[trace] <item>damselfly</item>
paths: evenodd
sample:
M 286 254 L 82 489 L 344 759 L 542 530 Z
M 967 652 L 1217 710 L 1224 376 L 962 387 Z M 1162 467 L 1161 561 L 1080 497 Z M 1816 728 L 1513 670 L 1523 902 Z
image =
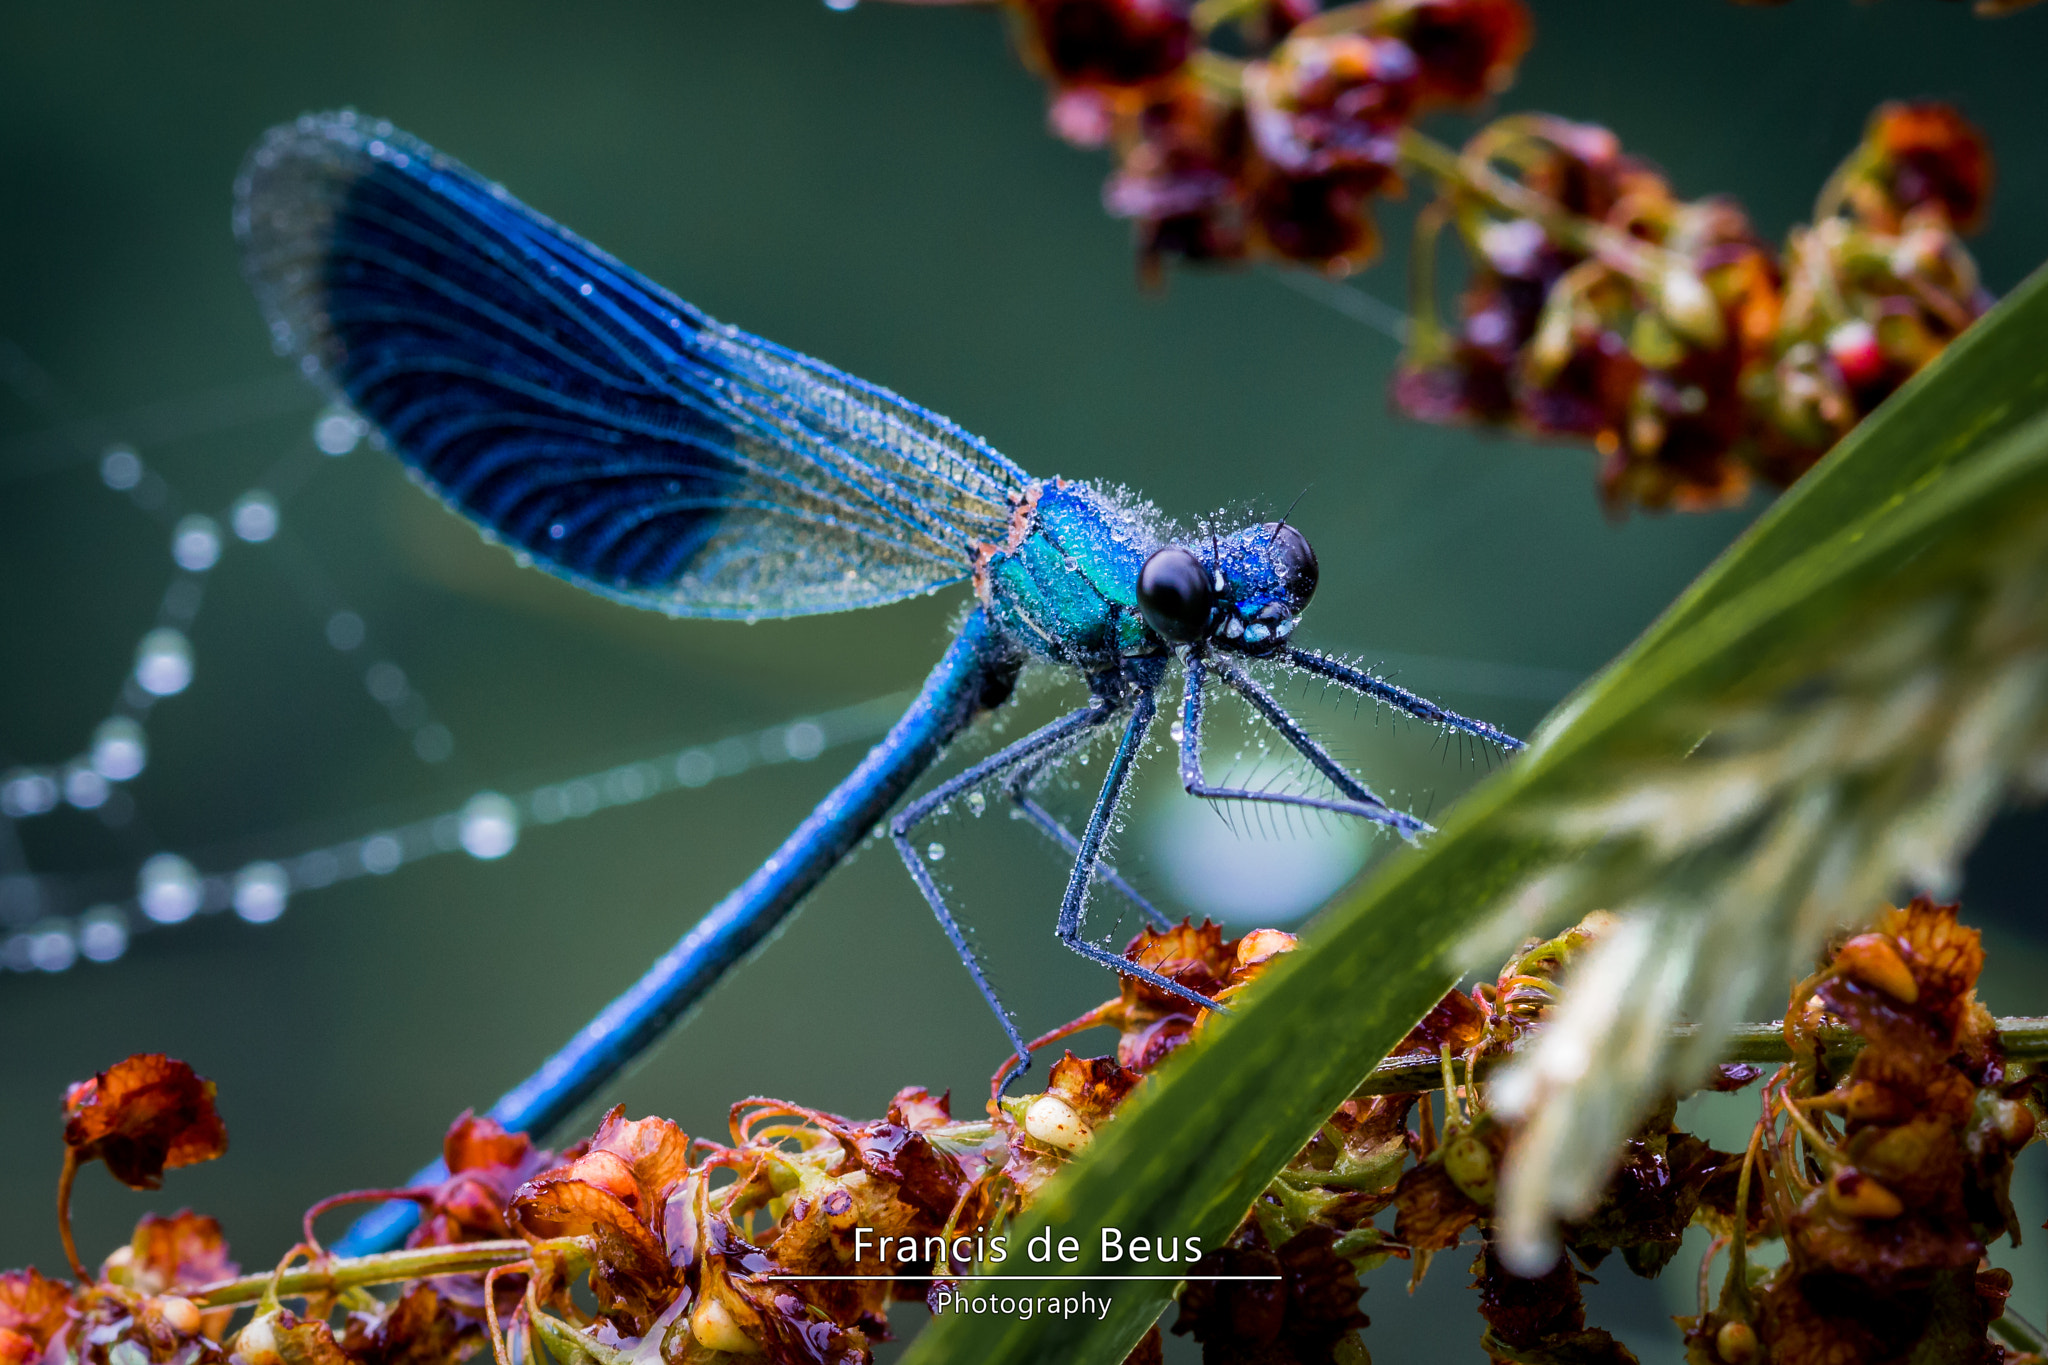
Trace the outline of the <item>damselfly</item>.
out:
M 971 580 L 974 602 L 916 700 L 887 735 L 744 884 L 717 905 L 625 993 L 489 1112 L 508 1129 L 545 1131 L 606 1082 L 756 945 L 881 820 L 1018 1057 L 1005 1083 L 1030 1065 L 1027 1042 L 1003 1007 L 911 836 L 937 810 L 987 785 L 1075 856 L 1056 920 L 1059 939 L 1082 956 L 1205 1008 L 1204 997 L 1087 939 L 1083 924 L 1092 882 L 1107 880 L 1164 923 L 1103 861 L 1104 846 L 1172 663 L 1183 673 L 1178 734 L 1181 782 L 1197 798 L 1301 806 L 1371 821 L 1412 840 L 1428 826 L 1386 802 L 1337 762 L 1245 667 L 1254 659 L 1321 679 L 1435 725 L 1511 750 L 1519 741 L 1290 639 L 1317 583 L 1317 560 L 1302 532 L 1283 521 L 1181 535 L 1149 505 L 1084 482 L 1033 478 L 979 439 L 897 395 L 716 321 L 387 123 L 343 113 L 305 117 L 264 137 L 237 182 L 235 227 L 276 347 L 363 417 L 424 484 L 524 560 L 615 600 L 683 616 L 753 619 L 869 607 Z M 1329 785 L 1330 795 L 1211 784 L 1201 764 L 1205 693 L 1218 684 L 1240 695 Z M 1088 685 L 1089 701 L 888 813 L 958 735 L 1007 701 L 1023 665 L 1036 659 L 1070 671 Z M 1077 835 L 1032 797 L 1033 782 L 1095 734 L 1118 736 L 1091 814 Z M 390 1205 L 353 1230 L 344 1249 L 367 1252 L 403 1237 L 410 1211 Z

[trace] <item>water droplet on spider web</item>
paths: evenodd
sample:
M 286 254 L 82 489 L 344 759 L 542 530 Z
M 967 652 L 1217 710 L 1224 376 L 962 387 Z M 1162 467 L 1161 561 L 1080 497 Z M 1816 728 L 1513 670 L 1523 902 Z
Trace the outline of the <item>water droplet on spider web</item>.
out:
M 100 474 L 103 481 L 108 487 L 117 491 L 127 491 L 133 489 L 141 482 L 144 472 L 144 467 L 137 453 L 131 448 L 124 446 L 114 446 L 105 451 L 100 464 Z
M 276 535 L 279 525 L 279 511 L 275 498 L 265 490 L 257 489 L 245 493 L 234 504 L 230 517 L 230 522 L 236 536 L 245 542 L 255 544 L 267 542 Z
M 160 924 L 176 924 L 188 919 L 198 910 L 201 899 L 201 885 L 196 871 L 190 862 L 174 853 L 159 853 L 144 861 L 138 877 L 138 900 L 145 916 Z
M 131 718 L 116 716 L 102 722 L 94 731 L 89 756 L 90 766 L 99 776 L 111 782 L 127 781 L 139 775 L 147 763 L 147 741 L 142 727 Z
M 208 571 L 218 560 L 221 552 L 220 528 L 212 518 L 199 514 L 192 514 L 181 519 L 175 526 L 172 543 L 172 556 L 180 567 L 195 573 Z
M 89 910 L 79 918 L 76 935 L 78 950 L 89 962 L 104 963 L 114 961 L 124 954 L 128 945 L 129 934 L 127 917 L 117 906 L 101 905 Z
M 970 811 L 974 816 L 979 817 L 984 813 L 987 804 L 985 795 L 978 791 L 968 793 L 967 804 Z
M 170 696 L 182 692 L 192 681 L 193 665 L 189 643 L 184 635 L 174 628 L 165 627 L 150 631 L 139 644 L 134 674 L 135 680 L 145 692 L 158 697 Z
M 356 413 L 338 405 L 325 411 L 315 420 L 312 435 L 316 447 L 328 456 L 340 457 L 353 451 L 367 432 L 367 425 Z
M 237 874 L 233 885 L 232 902 L 237 915 L 248 923 L 268 923 L 280 917 L 285 910 L 290 890 L 290 879 L 285 869 L 275 862 L 250 863 Z
M 935 841 L 930 843 L 926 851 L 928 860 L 935 863 L 940 861 L 946 856 L 946 850 L 943 843 Z
M 460 841 L 465 851 L 479 860 L 495 860 L 511 852 L 518 842 L 519 819 L 517 809 L 509 799 L 495 792 L 483 792 L 472 798 L 465 806 L 461 816 Z

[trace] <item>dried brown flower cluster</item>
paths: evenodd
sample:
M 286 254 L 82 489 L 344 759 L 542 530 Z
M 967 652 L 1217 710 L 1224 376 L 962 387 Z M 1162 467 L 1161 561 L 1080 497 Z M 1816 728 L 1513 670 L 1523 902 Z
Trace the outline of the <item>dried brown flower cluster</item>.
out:
M 1167 256 L 1211 262 L 1273 257 L 1342 271 L 1364 264 L 1378 251 L 1371 206 L 1376 195 L 1399 191 L 1400 138 L 1415 118 L 1438 108 L 1473 105 L 1508 83 L 1533 34 L 1524 0 L 1375 0 L 1320 12 L 1319 0 L 1258 0 L 1191 6 L 1178 0 L 1015 0 L 1027 60 L 1054 86 L 1050 120 L 1054 132 L 1078 146 L 1111 146 L 1118 164 L 1103 193 L 1108 210 L 1138 224 L 1141 258 L 1152 275 Z M 1228 51 L 1257 52 L 1247 61 Z
M 1795 1059 L 1769 1080 L 1743 1186 L 1753 1197 L 1751 1219 L 1786 1243 L 1787 1260 L 1753 1283 L 1736 1256 L 1717 1306 L 1686 1322 L 1689 1359 L 1699 1365 L 1741 1365 L 1765 1359 L 1785 1365 L 1922 1360 L 1990 1362 L 2014 1358 L 1986 1339 L 1986 1327 L 2003 1313 L 2012 1278 L 1983 1261 L 1991 1242 L 2021 1233 L 2008 1194 L 2015 1156 L 2035 1138 L 2040 1098 L 2035 1077 L 2009 1069 L 1994 1023 L 1973 992 L 1985 956 L 1977 932 L 1957 924 L 1955 907 L 1923 898 L 1888 912 L 1875 930 L 1840 943 L 1824 970 L 1794 990 L 1785 1032 Z M 1852 1030 L 1864 1045 L 1848 1060 L 1821 1040 L 1828 1028 Z
M 1027 61 L 1052 85 L 1051 127 L 1075 145 L 1109 147 L 1117 164 L 1103 191 L 1107 211 L 1135 223 L 1143 274 L 1156 282 L 1168 258 L 1215 263 L 1269 258 L 1347 274 L 1378 253 L 1374 206 L 1418 172 L 1436 184 L 1410 263 L 1414 318 L 1392 394 L 1397 410 L 1423 421 L 1472 423 L 1592 443 L 1600 455 L 1599 486 L 1608 509 L 1709 509 L 1738 503 L 1756 482 L 1786 487 L 1989 307 L 1961 238 L 1981 225 L 1992 173 L 1984 139 L 1945 104 L 1886 104 L 1874 114 L 1863 142 L 1823 191 L 1815 216 L 1779 250 L 1761 241 L 1733 199 L 1681 200 L 1661 171 L 1627 153 L 1611 131 L 1542 114 L 1509 115 L 1484 128 L 1456 153 L 1417 132 L 1414 121 L 1444 107 L 1472 107 L 1509 84 L 1534 35 L 1524 0 L 1372 0 L 1329 8 L 1314 0 L 1009 0 Z M 1471 264 L 1453 326 L 1438 322 L 1434 262 L 1443 229 L 1452 228 Z
M 2012 1361 L 1985 1336 L 2010 1283 L 1981 1265 L 1987 1242 L 2015 1227 L 2006 1193 L 2015 1154 L 2034 1137 L 2037 1095 L 2005 1066 L 1995 1027 L 1970 993 L 1983 953 L 1953 911 L 1921 900 L 1837 948 L 1829 966 L 1799 988 L 1784 1034 L 1794 1060 L 1764 1087 L 1766 1114 L 1748 1154 L 1720 1152 L 1674 1126 L 1672 1104 L 1637 1131 L 1601 1204 L 1566 1232 L 1567 1254 L 1543 1277 L 1519 1279 L 1503 1267 L 1489 1233 L 1498 1174 L 1516 1135 L 1488 1109 L 1484 1073 L 1544 1019 L 1568 966 L 1607 928 L 1604 916 L 1519 951 L 1493 983 L 1448 995 L 1274 1180 L 1227 1241 L 1187 1268 L 1193 1276 L 1279 1275 L 1277 1282 L 1191 1278 L 1172 1330 L 1195 1338 L 1213 1365 L 1365 1361 L 1361 1274 L 1396 1258 L 1419 1280 L 1437 1253 L 1471 1247 L 1486 1349 L 1496 1362 L 1587 1365 L 1635 1359 L 1609 1333 L 1587 1324 L 1580 1279 L 1614 1253 L 1639 1276 L 1661 1272 L 1695 1220 L 1748 1243 L 1782 1236 L 1792 1256 L 1768 1277 L 1746 1276 L 1739 1250 L 1718 1307 L 1684 1323 L 1694 1362 Z M 986 1260 L 987 1246 L 1201 1024 L 1178 999 L 1128 981 L 1119 995 L 1051 1036 L 1115 1027 L 1115 1056 L 1060 1058 L 1042 1094 L 990 1099 L 985 1117 L 954 1119 L 947 1099 L 911 1086 L 867 1123 L 764 1098 L 735 1104 L 726 1140 L 690 1139 L 670 1120 L 609 1113 L 592 1136 L 557 1154 L 465 1113 L 447 1133 L 448 1179 L 429 1188 L 340 1195 L 308 1211 L 305 1239 L 273 1274 L 237 1279 L 217 1223 L 190 1213 L 144 1219 L 131 1242 L 73 1285 L 24 1271 L 0 1275 L 0 1365 L 431 1365 L 490 1348 L 501 1362 L 549 1357 L 573 1365 L 705 1365 L 742 1355 L 778 1365 L 856 1365 L 889 1333 L 888 1308 Z M 73 1089 L 67 1101 L 67 1171 L 98 1157 L 133 1185 L 225 1147 L 210 1087 L 181 1063 L 144 1055 Z M 1269 929 L 1232 940 L 1210 924 L 1140 934 L 1127 955 L 1182 983 L 1224 998 L 1244 991 L 1293 938 Z M 328 1207 L 396 1194 L 422 1205 L 423 1219 L 404 1251 L 338 1262 L 320 1249 L 311 1222 Z M 1760 1070 L 1729 1066 L 1715 1087 L 1749 1086 Z M 1156 1329 L 1132 1359 L 1158 1359 Z M 230 1335 L 231 1313 L 243 1304 L 256 1311 Z
M 1487 127 L 1466 146 L 1420 226 L 1414 332 L 1393 389 L 1397 408 L 1424 421 L 1473 421 L 1539 436 L 1590 438 L 1601 455 L 1600 488 L 1609 508 L 1706 509 L 1739 502 L 1755 480 L 1786 487 L 1984 312 L 1990 303 L 1960 237 L 1983 222 L 1992 169 L 1984 139 L 1948 105 L 1886 104 L 1872 116 L 1863 142 L 1828 182 L 1811 223 L 1795 230 L 1781 254 L 1765 246 L 1731 199 L 1679 200 L 1662 174 L 1626 153 L 1608 130 L 1543 116 L 1512 116 Z M 1451 225 L 1473 265 L 1451 328 L 1435 321 L 1433 236 Z

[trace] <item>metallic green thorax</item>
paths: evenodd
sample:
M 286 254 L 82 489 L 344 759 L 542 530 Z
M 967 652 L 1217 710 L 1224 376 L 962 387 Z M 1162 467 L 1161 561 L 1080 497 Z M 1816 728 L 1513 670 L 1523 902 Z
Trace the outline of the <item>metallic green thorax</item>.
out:
M 1018 509 L 1023 521 L 1013 546 L 992 547 L 977 578 L 980 592 L 1003 629 L 1035 653 L 1091 671 L 1114 667 L 1118 659 L 1165 654 L 1168 648 L 1147 626 L 1136 605 L 1136 583 L 1144 560 L 1160 544 L 1151 529 L 1132 513 L 1088 487 L 1059 480 L 1047 480 L 1035 485 L 1036 502 Z

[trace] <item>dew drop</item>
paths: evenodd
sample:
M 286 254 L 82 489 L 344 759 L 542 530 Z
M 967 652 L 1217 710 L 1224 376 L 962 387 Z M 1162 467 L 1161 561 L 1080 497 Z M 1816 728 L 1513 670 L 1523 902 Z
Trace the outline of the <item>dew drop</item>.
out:
M 66 799 L 73 807 L 84 810 L 94 810 L 105 804 L 112 790 L 105 778 L 88 766 L 74 765 L 66 770 L 63 784 Z
M 365 870 L 374 875 L 387 875 L 397 869 L 404 861 L 403 843 L 394 835 L 387 832 L 369 837 L 362 842 L 358 855 Z
M 453 755 L 454 743 L 452 733 L 447 726 L 438 722 L 431 722 L 420 726 L 414 733 L 412 742 L 415 753 L 422 761 L 432 764 L 444 763 Z
M 172 555 L 179 566 L 191 572 L 206 572 L 218 561 L 221 550 L 220 528 L 212 518 L 199 514 L 192 514 L 181 519 L 173 530 Z
M 352 611 L 342 610 L 331 615 L 326 624 L 325 631 L 328 642 L 336 651 L 351 652 L 363 643 L 366 634 L 365 625 L 361 617 Z
M 379 661 L 365 671 L 365 685 L 372 698 L 389 706 L 408 696 L 409 688 L 404 672 L 395 664 L 388 661 Z
M 344 456 L 353 451 L 366 433 L 367 427 L 360 417 L 344 408 L 336 407 L 323 412 L 315 421 L 312 434 L 315 445 L 323 453 L 332 457 Z
M 133 719 L 116 716 L 102 722 L 94 731 L 89 756 L 91 767 L 100 776 L 110 782 L 128 781 L 143 772 L 147 760 L 147 741 L 142 727 Z
M 825 748 L 826 736 L 822 727 L 812 721 L 798 721 L 788 727 L 784 736 L 784 745 L 791 758 L 800 761 L 809 761 L 819 756 Z
M 967 806 L 971 813 L 978 818 L 984 813 L 987 804 L 985 795 L 979 791 L 973 791 L 967 797 Z
M 1177 744 L 1183 743 L 1185 739 L 1185 727 L 1181 720 L 1176 719 L 1169 725 L 1169 735 L 1173 742 Z
M 237 916 L 249 923 L 269 923 L 280 917 L 285 910 L 290 890 L 290 878 L 285 869 L 275 862 L 259 861 L 243 868 L 235 877 L 232 893 L 232 904 Z
M 509 799 L 495 792 L 483 792 L 472 798 L 465 806 L 461 815 L 460 841 L 464 850 L 477 859 L 489 861 L 504 857 L 515 848 L 518 840 L 519 820 L 517 809 Z
M 945 846 L 941 842 L 933 841 L 926 850 L 928 860 L 935 863 L 941 861 L 946 855 Z
M 51 923 L 33 929 L 29 932 L 26 957 L 34 969 L 49 973 L 59 973 L 69 969 L 76 961 L 78 954 L 77 945 L 70 931 L 60 923 Z
M 254 544 L 267 542 L 276 535 L 279 525 L 279 513 L 276 501 L 267 491 L 257 489 L 245 493 L 234 504 L 230 517 L 231 525 L 236 536 L 245 542 Z
M 139 644 L 134 674 L 135 681 L 147 693 L 160 697 L 175 695 L 186 689 L 192 680 L 193 666 L 189 643 L 184 635 L 174 628 L 164 627 L 149 632 Z
M 59 784 L 48 772 L 31 769 L 15 769 L 0 779 L 0 812 L 14 818 L 43 814 L 54 808 L 60 796 Z
M 137 453 L 131 448 L 124 446 L 113 446 L 103 454 L 100 464 L 100 475 L 106 486 L 117 491 L 126 491 L 135 488 L 143 478 L 144 467 Z
M 144 914 L 153 921 L 162 924 L 176 924 L 188 919 L 199 909 L 201 890 L 198 876 L 191 862 L 173 853 L 158 853 L 144 862 L 138 876 L 138 901 Z
M 90 961 L 97 963 L 111 962 L 122 956 L 127 949 L 129 937 L 127 918 L 119 908 L 111 905 L 100 905 L 89 910 L 80 917 L 76 936 L 79 952 Z

